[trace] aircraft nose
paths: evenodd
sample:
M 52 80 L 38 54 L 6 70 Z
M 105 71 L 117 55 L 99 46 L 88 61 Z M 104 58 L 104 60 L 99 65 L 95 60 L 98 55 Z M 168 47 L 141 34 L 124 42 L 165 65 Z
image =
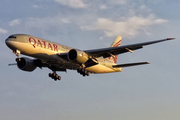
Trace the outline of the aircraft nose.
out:
M 16 36 L 12 35 L 8 37 L 5 41 L 6 45 L 10 48 L 14 47 L 13 46 L 13 41 L 16 41 Z
M 10 41 L 8 38 L 5 40 L 6 45 L 9 46 L 10 44 L 9 40 Z

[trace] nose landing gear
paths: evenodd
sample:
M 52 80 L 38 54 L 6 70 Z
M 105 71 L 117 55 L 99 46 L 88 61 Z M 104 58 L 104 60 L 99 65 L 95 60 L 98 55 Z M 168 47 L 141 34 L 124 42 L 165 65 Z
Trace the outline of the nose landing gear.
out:
M 49 77 L 50 77 L 56 81 L 59 80 L 61 80 L 61 78 L 62 77 L 58 76 L 59 75 L 55 72 L 51 73 L 49 73 Z
M 22 59 L 19 58 L 19 54 L 22 53 L 18 50 L 14 50 L 13 53 L 17 56 L 16 61 L 17 62 L 18 62 Z

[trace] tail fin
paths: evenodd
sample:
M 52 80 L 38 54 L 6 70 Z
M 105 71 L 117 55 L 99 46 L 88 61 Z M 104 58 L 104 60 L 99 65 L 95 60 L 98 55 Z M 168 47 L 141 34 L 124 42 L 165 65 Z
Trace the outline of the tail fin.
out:
M 113 43 L 112 43 L 111 47 L 119 47 L 121 45 L 121 41 L 122 37 L 121 36 L 117 36 L 117 37 Z
M 117 36 L 117 37 L 113 43 L 112 43 L 111 47 L 119 47 L 121 45 L 121 41 L 122 37 L 121 36 Z M 113 56 L 112 54 L 112 56 L 108 58 L 110 60 L 115 63 L 117 62 L 118 55 Z

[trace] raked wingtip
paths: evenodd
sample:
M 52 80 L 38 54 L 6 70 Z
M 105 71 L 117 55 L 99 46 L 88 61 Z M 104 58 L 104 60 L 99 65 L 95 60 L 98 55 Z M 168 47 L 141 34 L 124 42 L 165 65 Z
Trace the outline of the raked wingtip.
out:
M 172 40 L 177 38 L 167 38 L 167 40 Z

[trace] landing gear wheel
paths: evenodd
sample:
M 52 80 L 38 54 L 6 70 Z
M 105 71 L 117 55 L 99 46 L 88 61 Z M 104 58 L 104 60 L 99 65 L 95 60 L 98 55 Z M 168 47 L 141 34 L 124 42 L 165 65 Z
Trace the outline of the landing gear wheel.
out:
M 49 77 L 52 77 L 52 73 L 49 73 Z
M 57 75 L 59 74 L 56 74 L 56 72 L 52 72 L 54 73 L 49 73 L 49 77 L 50 77 L 56 81 L 59 80 L 61 80 L 61 77 Z
M 85 75 L 89 76 L 90 74 L 90 72 L 86 72 L 88 73 Z
M 57 73 L 55 76 L 56 80 L 58 77 Z
M 57 78 L 54 78 L 55 81 L 57 81 Z
M 52 74 L 54 78 L 56 77 L 56 73 L 55 72 Z
M 81 74 L 81 75 L 85 77 L 85 76 L 89 76 L 90 74 L 91 73 L 84 68 L 80 68 L 76 70 L 78 71 L 77 72 Z
M 20 62 L 22 60 L 19 58 L 14 59 L 17 61 L 15 62 Z
M 62 77 L 58 76 L 58 80 L 61 80 L 61 78 Z

